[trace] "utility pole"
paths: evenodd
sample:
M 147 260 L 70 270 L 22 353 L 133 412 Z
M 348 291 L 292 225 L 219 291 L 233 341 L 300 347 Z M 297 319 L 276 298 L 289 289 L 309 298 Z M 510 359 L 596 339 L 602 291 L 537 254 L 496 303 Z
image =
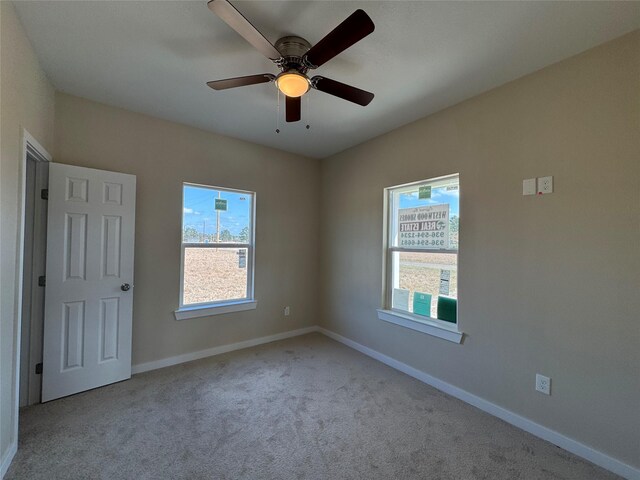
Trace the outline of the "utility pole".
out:
M 216 216 L 217 220 L 216 231 L 216 242 L 219 243 L 220 241 L 220 210 L 216 210 Z M 222 198 L 221 197 L 221 193 L 222 192 L 218 191 L 218 199 Z

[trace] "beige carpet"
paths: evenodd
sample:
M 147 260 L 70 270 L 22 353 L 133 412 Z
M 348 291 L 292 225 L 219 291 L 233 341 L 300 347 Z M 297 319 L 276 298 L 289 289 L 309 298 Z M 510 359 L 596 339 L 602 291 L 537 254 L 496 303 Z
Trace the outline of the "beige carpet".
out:
M 22 410 L 19 451 L 7 475 L 7 480 L 22 479 L 407 479 L 612 479 L 616 476 L 321 335 L 313 334 L 134 376 L 131 380 Z

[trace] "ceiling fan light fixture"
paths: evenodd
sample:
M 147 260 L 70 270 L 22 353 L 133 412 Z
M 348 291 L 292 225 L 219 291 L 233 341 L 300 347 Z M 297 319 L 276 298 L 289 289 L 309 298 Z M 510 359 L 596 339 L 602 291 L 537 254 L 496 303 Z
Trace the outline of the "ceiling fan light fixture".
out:
M 276 85 L 281 92 L 288 97 L 295 98 L 300 97 L 308 91 L 310 87 L 309 79 L 304 75 L 295 71 L 286 71 L 279 74 L 275 81 Z

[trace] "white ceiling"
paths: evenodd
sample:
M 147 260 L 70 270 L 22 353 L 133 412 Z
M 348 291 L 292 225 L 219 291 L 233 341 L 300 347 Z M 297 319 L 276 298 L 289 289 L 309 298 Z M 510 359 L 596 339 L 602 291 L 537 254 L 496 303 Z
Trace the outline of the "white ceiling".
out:
M 205 1 L 50 1 L 16 2 L 17 11 L 45 71 L 56 88 L 67 93 L 265 145 L 313 157 L 325 157 L 640 27 L 640 2 L 429 2 L 387 1 L 232 1 L 235 6 L 273 43 L 282 35 L 300 35 L 314 44 L 356 9 L 363 8 L 376 24 L 375 32 L 314 72 L 370 91 L 377 95 L 368 107 L 361 107 L 314 90 L 303 99 L 302 121 L 292 125 L 280 121 L 281 134 L 276 134 L 277 93 L 273 83 L 215 92 L 206 86 L 205 81 L 268 72 L 277 73 L 277 68 L 209 10 Z

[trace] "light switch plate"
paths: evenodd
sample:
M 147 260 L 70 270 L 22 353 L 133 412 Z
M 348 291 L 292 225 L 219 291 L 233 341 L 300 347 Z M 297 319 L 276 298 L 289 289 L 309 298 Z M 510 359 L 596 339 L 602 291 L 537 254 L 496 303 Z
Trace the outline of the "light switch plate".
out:
M 536 193 L 536 178 L 531 178 L 533 179 L 527 179 L 523 180 L 523 195 L 535 195 Z
M 538 194 L 548 194 L 553 193 L 553 176 L 548 176 L 546 177 L 539 177 L 537 181 L 538 185 Z

